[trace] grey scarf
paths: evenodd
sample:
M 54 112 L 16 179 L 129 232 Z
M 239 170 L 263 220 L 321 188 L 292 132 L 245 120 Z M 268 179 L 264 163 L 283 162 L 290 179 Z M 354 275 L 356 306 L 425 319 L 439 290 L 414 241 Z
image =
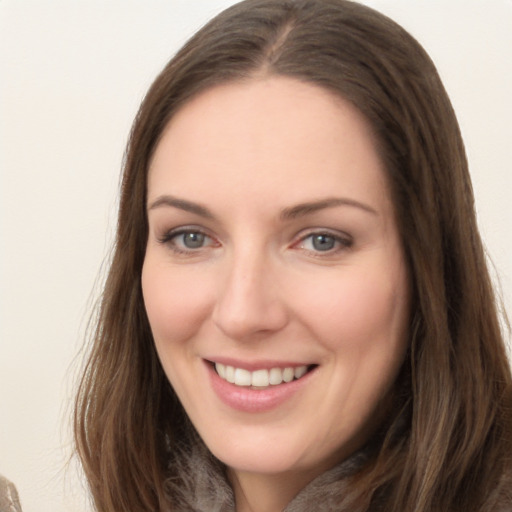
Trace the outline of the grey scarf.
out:
M 181 478 L 169 478 L 166 482 L 166 488 L 171 501 L 174 505 L 173 511 L 180 512 L 235 512 L 235 501 L 232 489 L 228 482 L 224 465 L 215 458 L 201 442 L 197 442 L 192 449 L 181 450 L 175 454 L 173 465 Z M 348 506 L 347 479 L 363 466 L 368 457 L 368 450 L 362 450 L 315 479 L 302 490 L 288 505 L 283 512 L 310 512 L 314 510 L 320 510 L 327 512 L 340 510 L 341 505 Z

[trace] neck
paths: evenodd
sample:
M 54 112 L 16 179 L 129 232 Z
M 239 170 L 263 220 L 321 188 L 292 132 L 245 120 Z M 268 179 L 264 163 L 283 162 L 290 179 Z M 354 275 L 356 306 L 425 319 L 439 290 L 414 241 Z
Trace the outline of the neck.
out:
M 314 479 L 317 475 L 310 472 L 275 474 L 257 474 L 234 470 L 229 470 L 229 477 L 234 491 L 236 506 L 236 512 L 282 512 L 292 500 L 310 481 Z

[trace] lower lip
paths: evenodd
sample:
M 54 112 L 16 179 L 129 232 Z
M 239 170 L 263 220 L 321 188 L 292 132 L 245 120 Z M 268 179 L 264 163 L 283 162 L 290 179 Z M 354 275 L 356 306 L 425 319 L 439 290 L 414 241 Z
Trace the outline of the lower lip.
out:
M 212 387 L 216 394 L 223 403 L 234 409 L 242 412 L 255 413 L 259 413 L 269 411 L 282 405 L 298 393 L 309 381 L 315 370 L 310 371 L 305 375 L 299 379 L 262 389 L 254 389 L 247 387 L 237 386 L 226 381 L 220 377 L 210 363 L 206 362 Z

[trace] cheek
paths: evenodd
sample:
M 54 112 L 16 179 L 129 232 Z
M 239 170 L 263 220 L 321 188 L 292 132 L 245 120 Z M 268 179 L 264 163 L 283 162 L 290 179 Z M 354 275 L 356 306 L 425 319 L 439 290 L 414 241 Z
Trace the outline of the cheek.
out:
M 208 288 L 208 281 L 198 276 L 189 268 L 185 269 L 182 267 L 170 268 L 166 265 L 153 260 L 149 255 L 144 262 L 141 281 L 145 306 L 152 332 L 157 348 L 170 343 L 179 343 L 191 337 L 200 326 L 203 318 L 208 315 L 210 304 Z
M 406 279 L 402 271 L 387 275 L 367 268 L 356 269 L 351 267 L 344 275 L 333 276 L 329 279 L 317 281 L 308 294 L 303 294 L 302 308 L 308 315 L 310 328 L 315 331 L 318 338 L 332 351 L 350 351 L 355 355 L 364 355 L 369 351 L 381 352 L 389 355 L 389 351 L 396 347 L 398 349 L 404 345 L 405 332 L 408 319 L 408 291 Z
M 340 437 L 353 434 L 367 427 L 371 429 L 381 420 L 378 405 L 387 396 L 402 363 L 407 349 L 407 330 L 409 315 L 409 295 L 406 277 L 400 271 L 394 275 L 385 275 L 377 268 L 373 271 L 367 267 L 360 272 L 352 266 L 346 274 L 330 281 L 307 297 L 303 311 L 309 311 L 309 329 L 328 354 L 326 360 L 331 370 L 329 385 L 325 390 L 325 414 L 344 432 Z M 333 404 L 338 404 L 338 412 L 333 415 Z

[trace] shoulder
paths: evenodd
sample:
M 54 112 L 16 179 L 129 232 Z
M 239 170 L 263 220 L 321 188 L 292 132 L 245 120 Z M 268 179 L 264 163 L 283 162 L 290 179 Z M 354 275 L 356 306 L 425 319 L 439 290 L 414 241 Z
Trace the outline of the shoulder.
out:
M 17 491 L 14 485 L 8 480 L 4 477 L 0 475 L 0 512 L 21 512 L 21 508 Z

